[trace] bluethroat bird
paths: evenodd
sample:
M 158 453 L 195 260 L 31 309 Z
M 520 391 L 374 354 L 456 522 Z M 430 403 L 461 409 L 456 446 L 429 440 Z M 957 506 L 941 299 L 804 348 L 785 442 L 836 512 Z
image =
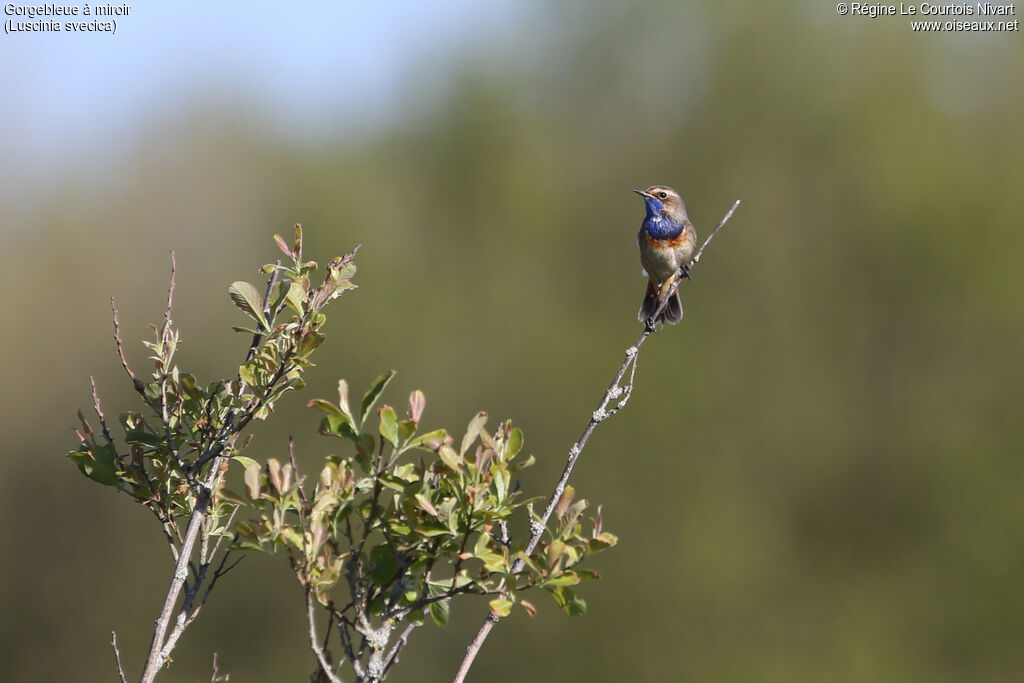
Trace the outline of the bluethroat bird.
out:
M 683 201 L 676 191 L 667 186 L 656 185 L 643 190 L 633 190 L 644 198 L 646 213 L 638 235 L 641 263 L 649 280 L 638 318 L 642 322 L 647 321 L 665 299 L 671 286 L 680 275 L 680 269 L 689 263 L 694 253 L 697 237 L 695 229 L 688 219 Z M 683 317 L 683 310 L 678 290 L 671 297 L 658 319 L 652 322 L 664 321 L 676 325 Z

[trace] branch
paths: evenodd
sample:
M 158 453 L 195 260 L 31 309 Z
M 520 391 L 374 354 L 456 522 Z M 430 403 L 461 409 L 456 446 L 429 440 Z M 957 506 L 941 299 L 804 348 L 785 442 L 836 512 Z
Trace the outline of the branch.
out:
M 187 612 L 202 580 L 199 575 L 183 606 L 173 633 L 169 637 L 167 632 L 179 598 L 188 576 L 188 568 L 199 536 L 211 502 L 212 493 L 221 475 L 220 459 L 231 438 L 243 425 L 233 426 L 234 410 L 227 418 L 225 427 L 217 437 L 216 441 L 193 465 L 188 472 L 190 478 L 199 474 L 199 468 L 208 460 L 214 461 L 202 482 L 196 482 L 196 503 L 191 514 L 175 565 L 175 570 L 160 615 L 156 621 L 153 638 L 140 683 L 152 683 L 176 643 L 178 637 L 190 621 Z M 128 368 L 122 354 L 115 307 L 115 337 L 124 367 L 135 381 L 138 390 L 141 385 Z M 269 295 L 278 279 L 278 271 L 276 267 L 269 280 L 265 300 L 265 312 L 270 309 Z M 172 253 L 172 274 L 168 297 L 168 308 L 164 318 L 169 322 L 174 286 L 174 262 Z M 262 338 L 262 334 L 256 334 L 253 339 L 246 356 L 246 362 L 252 359 Z M 205 602 L 212 587 L 212 582 L 200 605 Z M 214 582 L 223 574 L 219 570 L 215 573 Z
M 170 282 L 168 292 L 167 303 L 165 313 L 165 325 L 169 326 L 171 323 L 171 315 L 173 308 L 173 297 L 175 286 L 176 265 L 175 254 L 173 250 L 170 252 L 171 266 Z
M 530 521 L 531 536 L 523 553 L 528 557 L 532 554 L 546 529 L 546 525 L 565 489 L 572 471 L 595 428 L 624 407 L 632 393 L 639 350 L 649 336 L 657 331 L 653 322 L 667 305 L 668 299 L 676 290 L 683 277 L 687 277 L 698 262 L 705 248 L 733 214 L 741 201 L 737 200 L 702 245 L 689 264 L 680 269 L 680 275 L 673 284 L 664 300 L 655 312 L 649 317 L 637 342 L 625 351 L 625 358 L 597 408 L 593 413 L 581 436 L 570 449 L 566 464 L 540 518 Z M 466 654 L 452 682 L 462 683 L 489 633 L 502 617 L 490 612 L 472 642 L 467 648 Z M 512 574 L 521 572 L 525 563 L 519 558 L 512 566 Z M 628 369 L 630 373 L 629 381 L 624 385 L 620 384 Z M 620 400 L 609 409 L 609 405 L 615 398 Z
M 118 311 L 115 300 L 112 296 L 110 300 L 112 309 L 114 332 L 114 337 L 118 355 L 124 369 L 132 381 L 134 389 L 144 396 L 144 386 L 131 369 L 124 354 L 122 340 L 120 334 Z
M 232 570 L 243 560 L 245 556 L 241 556 L 228 566 L 227 561 L 232 552 L 228 549 L 222 556 L 218 567 L 210 580 L 202 597 L 196 603 L 196 598 L 200 588 L 206 579 L 206 573 L 212 564 L 212 560 L 224 536 L 220 536 L 208 561 L 202 561 L 198 569 L 193 568 L 194 574 L 193 582 L 186 591 L 185 599 L 175 621 L 175 627 L 167 638 L 161 651 L 162 658 L 166 659 L 176 646 L 178 640 L 186 628 L 195 620 L 207 601 L 218 580 Z M 238 508 L 236 507 L 225 526 L 229 526 Z
M 252 412 L 245 414 L 238 424 L 234 423 L 236 416 L 236 412 L 233 408 L 227 416 L 221 433 L 212 445 L 194 461 L 188 469 L 188 473 L 192 476 L 196 475 L 206 463 L 219 457 L 226 446 L 231 432 L 240 432 L 252 418 Z M 270 295 L 277 282 L 279 275 L 280 260 L 278 260 L 266 287 L 264 299 L 264 318 L 270 321 Z M 254 335 L 247 352 L 245 359 L 246 363 L 250 362 L 255 356 L 263 337 L 263 332 L 257 331 Z M 245 383 L 239 376 L 237 380 L 238 388 L 237 392 L 239 396 L 244 392 Z M 283 359 L 277 375 L 272 383 L 274 385 L 283 374 L 285 364 Z
M 384 671 L 385 675 L 393 665 L 397 663 L 399 654 L 406 644 L 411 633 L 418 625 L 410 623 L 401 634 L 384 661 Z
M 118 649 L 116 632 L 112 630 L 112 638 L 111 643 L 115 657 L 116 669 L 118 675 L 121 683 L 127 683 L 126 677 L 121 663 L 119 649 Z
M 212 490 L 220 473 L 220 468 L 215 465 L 210 470 L 206 478 L 202 483 L 180 550 L 174 573 L 159 617 L 156 622 L 153 638 L 141 681 L 143 683 L 152 683 L 163 664 L 166 656 L 164 652 L 167 630 L 180 594 L 188 575 L 188 566 L 207 511 L 210 503 Z
M 277 260 L 273 271 L 267 285 L 264 296 L 264 306 L 263 311 L 264 317 L 269 323 L 271 320 L 270 313 L 271 303 L 270 296 L 277 282 L 279 275 L 280 260 Z M 246 362 L 252 361 L 255 355 L 264 335 L 258 330 L 254 335 L 246 357 Z M 263 330 L 264 333 L 270 330 Z
M 169 452 L 176 461 L 181 464 L 181 458 L 175 445 L 170 425 L 170 417 L 167 400 L 167 385 L 169 369 L 161 359 L 160 364 L 162 370 L 160 380 L 160 413 L 164 428 L 164 434 Z M 164 317 L 165 321 L 160 334 L 161 345 L 166 345 L 174 335 L 172 325 L 173 297 L 175 288 L 176 272 L 176 265 L 175 254 L 173 250 L 170 252 L 171 266 L 170 281 L 168 290 L 167 303 Z M 172 355 L 165 355 L 166 360 L 171 360 Z
M 683 278 L 689 278 L 689 274 L 698 262 L 699 262 L 704 250 L 718 232 L 732 216 L 740 204 L 740 200 L 737 200 L 712 232 L 706 239 L 689 264 L 680 269 L 680 276 L 675 279 L 661 304 L 654 312 L 645 323 L 648 327 L 652 327 L 654 322 L 658 317 L 668 304 L 669 299 L 677 290 Z
M 96 413 L 101 427 L 101 431 L 108 445 L 113 447 L 114 443 L 112 437 L 108 428 L 98 395 L 94 378 L 90 376 L 91 393 L 93 401 L 94 409 Z
M 309 640 L 311 648 L 314 652 L 318 661 L 321 670 L 327 677 L 331 683 L 342 683 L 341 679 L 335 673 L 331 664 L 328 660 L 320 644 L 318 636 L 316 632 L 316 620 L 315 609 L 313 601 L 313 591 L 307 587 L 306 592 L 307 613 Z

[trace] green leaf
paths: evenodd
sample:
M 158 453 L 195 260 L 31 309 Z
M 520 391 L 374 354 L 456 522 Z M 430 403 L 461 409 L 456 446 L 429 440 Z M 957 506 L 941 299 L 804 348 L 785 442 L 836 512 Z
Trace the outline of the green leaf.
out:
M 487 413 L 481 411 L 469 422 L 466 433 L 462 441 L 459 452 L 460 456 L 464 456 L 469 447 L 476 438 L 487 420 Z
M 618 540 L 617 536 L 609 532 L 603 532 L 596 537 L 587 540 L 588 552 L 595 553 L 614 546 L 617 544 Z
M 288 526 L 281 529 L 281 534 L 280 534 L 284 541 L 292 545 L 296 549 L 301 551 L 304 549 L 305 539 L 296 528 Z
M 510 433 L 506 447 L 504 457 L 507 461 L 513 458 L 520 452 L 524 440 L 522 432 L 519 428 L 513 428 Z
M 430 615 L 436 624 L 441 627 L 445 627 L 448 623 L 449 619 L 449 607 L 448 600 L 439 600 L 431 603 L 429 606 Z
M 422 493 L 418 493 L 414 496 L 420 508 L 435 517 L 439 517 L 439 513 L 427 497 L 427 496 Z
M 417 423 L 409 419 L 399 421 L 398 425 L 399 431 L 399 436 L 402 441 L 406 441 L 414 435 Z
M 356 443 L 357 449 L 361 455 L 367 458 L 373 453 L 374 449 L 375 440 L 373 435 L 369 433 L 363 433 L 358 435 L 357 434 Z
M 290 306 L 298 315 L 303 315 L 305 311 L 305 304 L 308 296 L 304 288 L 297 281 L 292 281 L 286 294 L 285 299 L 286 304 Z
M 324 399 L 312 399 L 307 403 L 307 407 L 313 407 L 318 409 L 330 416 L 336 417 L 343 420 L 346 416 L 337 406 Z
M 271 300 L 272 302 L 268 309 L 271 316 L 270 320 L 273 321 L 277 314 L 281 309 L 287 296 L 291 283 L 285 282 L 278 282 L 274 289 L 274 295 Z
M 360 425 L 364 422 L 366 416 L 370 409 L 396 373 L 394 370 L 390 370 L 377 378 L 363 397 L 360 415 Z
M 456 511 L 457 503 L 454 498 L 447 498 L 437 506 L 438 515 L 441 521 L 447 524 L 449 530 L 453 535 L 458 533 L 459 514 Z
M 343 412 L 338 407 L 323 399 L 313 399 L 307 403 L 307 407 L 314 407 L 327 414 L 321 424 L 320 433 L 346 437 L 357 441 L 359 437 L 349 416 Z
M 236 281 L 229 288 L 229 295 L 236 306 L 255 320 L 261 325 L 264 330 L 268 329 L 269 327 L 263 313 L 263 305 L 262 298 L 254 286 L 248 282 L 242 281 Z
M 509 471 L 513 473 L 519 472 L 535 464 L 536 460 L 534 455 L 530 455 L 524 460 L 517 463 L 511 463 L 509 466 Z
M 433 451 L 438 449 L 440 444 L 444 443 L 448 435 L 446 430 L 442 428 L 421 435 L 410 443 L 411 446 Z
M 313 330 L 309 330 L 302 338 L 298 351 L 300 356 L 306 356 L 321 345 L 325 340 L 325 336 Z
M 180 383 L 185 393 L 191 398 L 197 400 L 201 400 L 203 396 L 197 385 L 194 376 L 188 373 L 182 373 L 180 376 Z
M 371 571 L 371 579 L 376 585 L 383 586 L 388 584 L 396 575 L 398 571 L 398 567 L 391 549 L 386 545 L 380 545 L 373 548 L 370 553 L 370 558 L 373 564 Z
M 255 362 L 251 362 L 239 367 L 238 375 L 241 380 L 251 387 L 256 386 L 257 384 L 257 380 L 255 372 Z
M 505 556 L 492 550 L 488 546 L 490 536 L 486 534 L 481 534 L 478 538 L 473 550 L 473 556 L 482 561 L 485 567 L 488 571 L 497 572 L 505 570 Z
M 511 480 L 511 475 L 503 466 L 499 464 L 491 468 L 494 478 L 494 483 L 498 501 L 505 501 L 508 495 L 509 487 Z
M 389 405 L 384 405 L 379 412 L 380 421 L 379 428 L 380 434 L 390 442 L 393 446 L 397 447 L 398 443 L 398 432 L 397 417 L 393 408 Z
M 221 501 L 235 505 L 249 505 L 250 501 L 247 497 L 244 497 L 230 489 L 223 488 L 219 490 L 219 497 Z
M 386 487 L 399 493 L 405 493 L 407 485 L 401 481 L 397 481 L 390 477 L 381 477 L 379 480 L 382 486 Z
M 504 617 L 508 616 L 514 603 L 510 600 L 503 598 L 497 598 L 489 601 L 490 610 L 492 614 L 498 617 Z
M 450 469 L 457 471 L 459 471 L 463 462 L 462 458 L 452 447 L 447 444 L 442 444 L 438 450 L 438 454 L 444 464 Z
M 129 443 L 137 444 L 154 447 L 166 443 L 163 437 L 151 433 L 143 430 L 133 430 L 126 431 L 125 441 Z
M 542 575 L 542 571 L 534 561 L 522 551 L 518 551 L 515 555 L 516 559 L 522 561 L 532 572 L 538 576 Z
M 259 466 L 256 460 L 246 456 L 238 455 L 234 455 L 231 459 L 236 462 L 240 463 L 244 467 L 242 468 L 247 468 L 253 465 Z
M 97 483 L 107 486 L 115 486 L 118 482 L 115 468 L 116 453 L 112 445 L 96 445 L 91 447 L 83 445 L 82 450 L 72 451 L 68 455 L 84 475 Z
M 578 598 L 571 589 L 564 587 L 558 587 L 551 591 L 556 602 L 565 612 L 571 616 L 581 616 L 585 614 L 587 607 L 585 602 L 582 598 Z
M 547 587 L 571 586 L 580 583 L 580 578 L 571 572 L 567 572 L 544 582 L 543 585 Z
M 475 582 L 467 575 L 466 569 L 462 569 L 456 576 L 454 582 L 454 588 L 459 589 Z M 446 578 L 442 580 L 430 579 L 427 584 L 443 591 L 449 590 L 453 585 L 452 579 Z

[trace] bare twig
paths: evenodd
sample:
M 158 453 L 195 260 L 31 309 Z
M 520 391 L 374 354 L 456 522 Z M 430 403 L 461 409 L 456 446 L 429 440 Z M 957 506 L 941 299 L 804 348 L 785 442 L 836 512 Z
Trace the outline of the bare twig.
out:
M 391 650 L 388 654 L 384 661 L 384 673 L 386 674 L 398 660 L 398 656 L 407 643 L 411 633 L 417 626 L 413 623 L 409 623 L 406 627 L 395 643 Z
M 179 454 L 172 435 L 170 425 L 171 424 L 167 397 L 167 386 L 169 369 L 161 360 L 160 397 L 160 407 L 161 417 L 164 427 L 165 437 L 169 451 L 176 461 L 181 462 L 181 458 Z M 160 341 L 166 355 L 166 347 L 173 337 L 172 321 L 171 317 L 173 309 L 173 297 L 176 279 L 176 265 L 175 254 L 173 250 L 170 252 L 171 266 L 170 281 L 168 290 L 167 303 L 165 311 L 165 321 L 160 334 Z M 166 359 L 171 360 L 171 355 L 167 355 Z
M 200 610 L 206 603 L 212 591 L 220 578 L 224 576 L 236 567 L 246 556 L 238 556 L 231 564 L 227 563 L 232 554 L 230 549 L 221 555 L 221 559 L 201 599 L 191 608 L 191 602 L 183 606 L 183 611 L 189 614 L 188 623 L 190 624 L 198 614 Z M 212 564 L 213 559 L 224 536 L 221 536 L 218 540 L 208 562 L 202 564 L 196 578 L 195 591 L 190 591 L 191 595 L 190 599 L 193 601 L 198 593 L 198 587 L 205 581 L 206 573 Z M 229 526 L 238 508 L 236 507 L 225 526 Z M 236 533 L 232 539 L 237 540 L 238 536 Z
M 196 597 L 205 579 L 210 563 L 202 564 L 198 570 L 194 569 L 195 577 L 192 583 L 186 591 L 186 597 L 175 620 L 175 627 L 167 637 L 161 652 L 163 658 L 167 659 L 176 646 L 178 640 L 186 628 L 193 623 L 206 603 L 212 591 L 220 578 L 228 573 L 243 560 L 244 556 L 239 557 L 229 565 L 225 566 L 231 553 L 223 553 L 220 563 L 201 598 L 196 603 Z
M 214 651 L 213 655 L 212 672 L 210 683 L 217 683 L 218 679 L 219 672 L 218 663 L 218 653 Z
M 328 678 L 331 683 L 342 683 L 341 680 L 334 671 L 333 665 L 329 662 L 323 648 L 321 647 L 319 638 L 316 631 L 316 617 L 313 599 L 313 592 L 311 588 L 306 588 L 307 615 L 310 646 L 316 656 L 321 670 Z
M 346 618 L 340 615 L 340 613 L 332 608 L 332 612 L 336 614 L 336 626 L 339 636 L 339 640 L 347 658 L 357 675 L 362 675 L 362 670 L 361 665 L 355 653 L 349 629 L 351 622 Z
M 264 296 L 264 306 L 263 311 L 264 317 L 269 323 L 271 310 L 270 312 L 271 305 L 270 296 L 278 280 L 280 267 L 280 260 L 277 260 L 273 271 L 267 285 Z M 261 343 L 264 332 L 268 332 L 270 330 L 264 330 L 255 332 L 246 357 L 246 362 L 251 361 L 255 356 L 256 351 Z
M 226 534 L 221 534 L 216 542 L 210 555 L 211 560 L 216 555 L 221 544 L 226 536 Z M 224 526 L 225 529 L 230 528 L 239 508 L 236 504 L 229 516 L 227 521 Z M 221 563 L 222 566 L 230 554 L 230 550 L 228 550 Z M 237 534 L 234 535 L 233 540 L 237 540 Z
M 112 638 L 111 643 L 115 657 L 116 671 L 120 679 L 121 683 L 127 683 L 126 677 L 122 665 L 119 651 L 117 643 L 117 636 L 115 631 L 112 631 Z
M 325 633 L 322 645 L 322 648 L 326 649 L 330 640 L 331 630 L 333 627 L 335 615 L 334 614 L 333 609 L 328 608 L 328 621 L 327 625 L 325 629 Z
M 564 491 L 572 471 L 596 426 L 613 415 L 624 407 L 632 393 L 639 350 L 649 336 L 657 331 L 653 322 L 664 309 L 671 294 L 675 292 L 683 277 L 687 276 L 699 260 L 705 248 L 733 214 L 741 201 L 737 200 L 702 245 L 689 264 L 683 267 L 680 275 L 673 284 L 663 302 L 647 321 L 637 342 L 626 350 L 624 360 L 598 406 L 591 416 L 581 436 L 570 449 L 566 464 L 541 517 L 530 520 L 531 536 L 524 553 L 529 558 L 540 541 L 547 523 Z M 491 611 L 485 619 L 476 636 L 467 648 L 466 654 L 452 682 L 462 683 L 489 633 L 501 618 Z M 512 573 L 519 573 L 526 564 L 520 559 L 512 565 Z M 631 377 L 625 385 L 620 384 L 628 369 Z M 609 403 L 618 398 L 618 403 L 609 409 Z
M 175 253 L 173 250 L 170 252 L 171 266 L 170 282 L 168 292 L 167 303 L 165 313 L 165 324 L 170 325 L 171 321 L 171 315 L 173 307 L 173 297 L 175 286 L 176 264 Z
M 94 378 L 90 376 L 90 381 L 92 397 L 95 411 L 97 415 L 101 428 L 102 433 L 108 445 L 113 445 L 113 441 L 103 413 Z
M 122 340 L 120 334 L 118 311 L 115 300 L 112 296 L 110 300 L 112 310 L 115 342 L 118 355 L 124 369 L 132 381 L 134 387 L 137 392 L 143 393 L 144 386 L 131 369 L 124 354 Z

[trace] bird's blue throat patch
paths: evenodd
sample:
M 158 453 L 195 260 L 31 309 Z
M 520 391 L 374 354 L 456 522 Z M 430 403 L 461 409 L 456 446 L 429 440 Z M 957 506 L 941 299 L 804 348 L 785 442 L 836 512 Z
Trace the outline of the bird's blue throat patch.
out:
M 658 199 L 650 197 L 645 197 L 646 216 L 643 222 L 643 228 L 652 238 L 660 240 L 671 239 L 679 236 L 683 229 L 683 223 L 674 221 L 662 213 L 664 206 Z

